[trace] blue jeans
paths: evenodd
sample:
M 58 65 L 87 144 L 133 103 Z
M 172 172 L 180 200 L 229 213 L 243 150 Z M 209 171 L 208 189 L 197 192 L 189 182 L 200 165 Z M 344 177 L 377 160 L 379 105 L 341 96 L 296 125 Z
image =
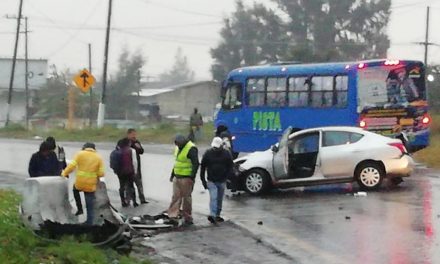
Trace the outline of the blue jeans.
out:
M 226 182 L 214 182 L 208 181 L 208 183 L 207 184 L 210 196 L 210 215 L 214 217 L 220 216 L 222 209 L 222 205 L 226 184 Z
M 94 215 L 94 206 L 95 196 L 95 192 L 84 192 L 87 214 L 87 219 L 85 223 L 88 225 L 93 225 Z M 80 191 L 73 187 L 73 191 L 76 204 L 79 211 L 83 211 L 82 203 L 81 200 L 80 195 Z

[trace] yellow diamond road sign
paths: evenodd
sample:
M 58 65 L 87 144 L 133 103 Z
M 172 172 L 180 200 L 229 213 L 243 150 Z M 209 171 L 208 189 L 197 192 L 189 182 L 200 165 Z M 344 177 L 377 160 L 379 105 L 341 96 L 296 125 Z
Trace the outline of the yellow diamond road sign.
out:
M 76 75 L 75 75 L 73 79 L 76 85 L 81 91 L 85 93 L 89 91 L 91 87 L 95 84 L 95 79 L 93 75 L 86 69 L 85 69 L 81 71 Z

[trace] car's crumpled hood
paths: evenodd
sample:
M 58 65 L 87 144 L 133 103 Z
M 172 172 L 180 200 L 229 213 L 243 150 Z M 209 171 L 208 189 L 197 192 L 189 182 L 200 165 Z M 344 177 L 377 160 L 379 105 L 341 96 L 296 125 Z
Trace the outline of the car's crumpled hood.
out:
M 243 161 L 267 161 L 272 159 L 273 154 L 271 149 L 268 149 L 264 151 L 259 151 L 248 154 L 242 157 L 238 158 L 234 160 L 234 163 L 239 163 Z

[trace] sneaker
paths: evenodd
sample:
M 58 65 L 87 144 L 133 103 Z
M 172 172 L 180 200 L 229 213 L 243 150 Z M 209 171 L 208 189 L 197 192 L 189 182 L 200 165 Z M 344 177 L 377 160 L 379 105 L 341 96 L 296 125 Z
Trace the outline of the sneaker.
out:
M 194 225 L 194 222 L 191 220 L 185 220 L 183 224 L 183 226 L 187 227 L 190 226 Z
M 218 216 L 215 218 L 216 223 L 217 222 L 224 222 L 225 221 L 222 217 Z
M 81 209 L 79 209 L 75 214 L 75 216 L 78 216 L 83 214 L 83 210 Z
M 133 206 L 136 207 L 140 206 L 139 205 L 137 202 L 133 202 Z
M 122 207 L 127 207 L 130 205 L 126 202 L 122 202 L 121 205 L 122 203 Z
M 179 219 L 175 218 L 171 218 L 167 219 L 163 222 L 166 224 L 170 224 L 174 226 L 178 226 L 179 224 Z
M 216 219 L 212 216 L 208 216 L 207 218 L 210 223 L 215 224 L 216 224 Z

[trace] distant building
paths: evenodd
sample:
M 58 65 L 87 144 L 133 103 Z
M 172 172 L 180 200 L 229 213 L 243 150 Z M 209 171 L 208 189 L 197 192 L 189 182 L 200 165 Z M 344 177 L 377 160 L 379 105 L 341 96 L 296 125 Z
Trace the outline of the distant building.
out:
M 151 113 L 158 110 L 162 118 L 173 118 L 183 120 L 188 120 L 194 108 L 198 108 L 199 111 L 206 120 L 211 120 L 214 114 L 216 104 L 220 102 L 220 92 L 219 83 L 212 81 L 200 81 L 198 82 L 191 82 L 167 87 L 151 89 L 152 88 L 141 89 L 139 101 L 140 109 L 142 115 L 151 117 Z
M 25 96 L 25 59 L 17 59 L 15 69 L 13 89 L 10 113 L 10 121 L 15 122 L 20 122 L 25 120 L 25 107 L 26 103 Z M 29 94 L 29 106 L 32 107 L 32 99 L 35 95 L 36 91 L 46 84 L 46 80 L 48 65 L 48 61 L 44 59 L 28 59 L 28 72 Z M 8 99 L 10 77 L 12 64 L 12 59 L 8 58 L 0 58 L 0 125 L 3 125 L 6 119 L 6 107 Z

